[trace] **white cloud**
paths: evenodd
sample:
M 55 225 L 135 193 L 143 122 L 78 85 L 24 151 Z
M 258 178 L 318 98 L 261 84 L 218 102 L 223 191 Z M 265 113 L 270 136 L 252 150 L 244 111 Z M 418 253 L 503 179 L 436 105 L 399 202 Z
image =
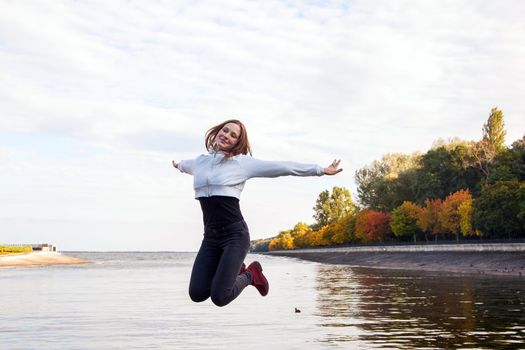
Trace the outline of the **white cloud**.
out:
M 113 243 L 133 230 L 133 242 L 161 242 L 172 223 L 183 232 L 199 230 L 198 203 L 192 199 L 191 178 L 170 169 L 170 160 L 192 157 L 202 152 L 204 132 L 214 124 L 234 116 L 247 124 L 255 156 L 268 159 L 286 159 L 327 164 L 335 157 L 342 158 L 345 170 L 339 177 L 315 179 L 284 179 L 249 182 L 242 201 L 254 235 L 267 236 L 300 220 L 311 221 L 311 209 L 317 193 L 336 184 L 354 188 L 352 172 L 387 152 L 425 151 L 437 137 L 478 138 L 491 107 L 498 106 L 504 111 L 509 143 L 525 133 L 525 104 L 521 97 L 524 86 L 525 25 L 521 18 L 525 5 L 519 1 L 505 1 L 505 5 L 486 1 L 340 1 L 312 2 L 252 1 L 152 2 L 100 1 L 78 2 L 65 0 L 45 3 L 3 1 L 0 16 L 0 79 L 0 167 L 10 186 L 0 187 L 0 195 L 10 197 L 11 204 L 2 204 L 0 221 L 12 224 L 9 239 L 17 240 L 26 219 L 51 233 L 53 227 L 44 223 L 63 219 L 57 240 L 90 218 L 101 227 L 112 227 Z M 77 241 L 65 239 L 64 248 L 83 249 L 81 234 Z M 198 239 L 182 242 L 179 238 L 180 250 L 196 249 Z M 114 244 L 89 241 L 90 249 L 104 249 Z M 156 226 L 156 233 L 145 233 L 148 223 L 170 223 Z

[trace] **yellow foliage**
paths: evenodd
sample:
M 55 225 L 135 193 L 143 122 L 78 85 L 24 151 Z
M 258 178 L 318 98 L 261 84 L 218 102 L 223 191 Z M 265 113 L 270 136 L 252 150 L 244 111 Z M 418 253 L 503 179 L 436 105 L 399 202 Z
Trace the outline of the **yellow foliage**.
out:
M 282 231 L 279 235 L 271 240 L 269 244 L 269 249 L 270 251 L 275 250 L 282 250 L 293 249 L 295 248 L 292 236 L 291 237 L 290 231 Z
M 461 231 L 464 236 L 475 234 L 479 233 L 476 229 L 476 233 L 473 229 L 472 220 L 473 208 L 472 204 L 472 200 L 467 200 L 460 204 L 458 208 L 458 212 L 460 219 L 460 227 Z

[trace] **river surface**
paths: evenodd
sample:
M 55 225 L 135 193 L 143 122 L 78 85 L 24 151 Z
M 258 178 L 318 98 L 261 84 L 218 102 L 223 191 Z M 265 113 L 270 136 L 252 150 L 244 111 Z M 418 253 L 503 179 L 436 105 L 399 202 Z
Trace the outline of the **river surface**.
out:
M 67 253 L 66 254 L 94 261 L 87 265 L 0 269 L 0 349 L 331 349 L 451 349 L 514 349 L 525 348 L 525 279 L 504 277 L 366 269 L 314 263 L 291 258 L 249 255 L 246 263 L 259 259 L 270 282 L 269 296 L 261 297 L 251 285 L 228 306 L 220 308 L 208 301 L 193 304 L 186 292 L 195 253 Z

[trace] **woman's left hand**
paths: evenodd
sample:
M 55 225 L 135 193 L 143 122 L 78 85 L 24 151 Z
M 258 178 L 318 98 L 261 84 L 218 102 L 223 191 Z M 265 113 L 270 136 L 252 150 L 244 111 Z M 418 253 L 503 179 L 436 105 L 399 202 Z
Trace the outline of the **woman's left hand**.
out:
M 338 170 L 338 168 L 340 161 L 341 160 L 334 160 L 331 165 L 327 166 L 329 167 L 324 168 L 324 174 L 327 175 L 334 175 L 342 171 L 344 169 L 340 168 Z

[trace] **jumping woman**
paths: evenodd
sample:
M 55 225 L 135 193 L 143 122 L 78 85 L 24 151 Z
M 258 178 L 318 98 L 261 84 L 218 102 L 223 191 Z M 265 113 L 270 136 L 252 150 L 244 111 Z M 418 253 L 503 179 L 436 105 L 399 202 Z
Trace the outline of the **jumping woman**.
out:
M 251 150 L 245 126 L 239 120 L 228 120 L 206 131 L 205 144 L 208 153 L 191 160 L 183 160 L 178 163 L 172 161 L 173 166 L 183 172 L 194 176 L 195 199 L 199 200 L 203 212 L 204 236 L 193 266 L 189 288 L 189 295 L 194 302 L 201 302 L 211 297 L 212 302 L 218 306 L 225 306 L 237 297 L 246 286 L 253 285 L 263 297 L 269 292 L 269 285 L 260 263 L 254 260 L 247 268 L 243 262 L 251 245 L 248 227 L 242 216 L 239 204 L 240 195 L 246 180 L 255 177 L 274 177 L 290 175 L 299 176 L 311 176 L 334 175 L 343 170 L 338 168 L 340 160 L 335 160 L 326 169 L 316 164 L 306 164 L 284 161 L 263 161 L 251 157 Z

